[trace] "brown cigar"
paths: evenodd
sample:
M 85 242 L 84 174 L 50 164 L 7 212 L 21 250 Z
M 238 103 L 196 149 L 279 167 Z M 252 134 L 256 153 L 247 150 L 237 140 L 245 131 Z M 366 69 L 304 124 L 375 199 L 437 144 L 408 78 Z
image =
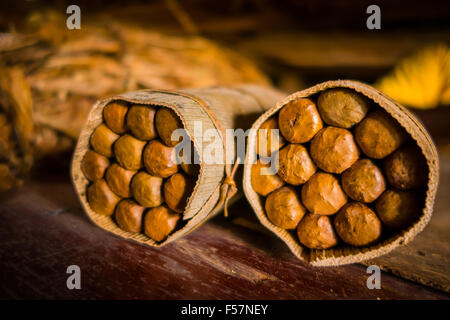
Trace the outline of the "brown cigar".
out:
M 304 143 L 312 139 L 317 132 L 324 126 L 315 104 L 311 99 L 300 99 L 299 100 L 293 101 L 284 106 L 279 113 L 279 127 L 282 134 L 290 143 Z
M 330 218 L 326 216 L 314 214 L 307 214 L 300 222 L 297 229 L 297 235 L 300 242 L 307 247 L 313 249 L 326 249 L 330 248 L 334 246 L 338 243 L 338 239 L 332 225 Z
M 90 208 L 99 214 L 106 215 L 112 215 L 114 211 L 116 204 L 120 201 L 120 197 L 115 194 L 109 187 L 105 180 L 101 179 L 95 181 L 88 187 L 87 192 L 87 197 Z
M 382 194 L 386 187 L 385 180 L 381 171 L 370 159 L 360 159 L 342 174 L 341 180 L 343 189 L 350 198 L 357 201 L 368 203 L 374 201 Z
M 115 210 L 115 217 L 116 221 L 120 228 L 126 231 L 133 232 L 140 232 L 142 228 L 142 219 L 143 213 L 145 209 L 144 207 L 138 205 L 134 200 L 124 199 L 118 204 Z
M 301 203 L 298 195 L 294 188 L 286 186 L 271 192 L 267 198 L 266 197 L 265 207 L 267 215 L 270 221 L 277 226 L 284 229 L 295 229 L 306 212 L 305 209 Z
M 84 174 L 88 180 L 92 181 L 97 180 L 103 178 L 104 174 L 110 163 L 109 159 L 102 155 L 92 150 L 88 150 L 84 156 L 82 162 L 81 168 Z
M 144 230 L 145 234 L 154 240 L 158 242 L 162 241 L 175 229 L 178 222 L 181 216 L 168 208 L 164 206 L 160 206 L 158 207 L 149 209 L 145 215 L 144 224 Z
M 363 204 L 358 202 L 351 202 L 346 205 L 339 211 L 334 220 L 334 225 L 337 233 L 342 240 L 346 243 L 355 246 L 365 246 L 374 243 L 380 237 L 382 229 L 381 223 L 377 216 L 370 208 Z
M 311 152 L 311 156 L 317 166 L 324 171 L 332 173 L 341 173 L 352 165 L 359 158 L 359 152 L 351 132 L 345 129 L 334 127 L 328 127 L 321 130 L 314 138 L 311 143 L 310 152 Z
M 364 153 L 369 157 L 376 159 L 380 159 L 386 157 L 401 146 L 406 141 L 407 137 L 405 130 L 385 111 L 381 110 L 378 110 L 371 113 L 356 127 L 355 134 L 356 141 Z
M 311 177 L 302 187 L 301 195 L 303 204 L 310 212 L 315 214 L 330 215 L 335 213 L 347 202 L 347 198 L 340 185 L 338 180 L 332 175 L 327 173 L 319 172 Z
M 267 195 L 271 192 L 281 187 L 284 183 L 280 177 L 275 173 L 275 168 L 272 169 L 270 163 L 266 164 L 262 163 L 260 159 L 252 166 L 251 173 L 251 177 L 253 189 L 259 194 L 263 196 Z
M 156 110 L 153 106 L 139 105 L 133 105 L 128 112 L 127 117 L 127 125 L 130 129 L 133 135 L 137 138 L 141 140 L 151 140 L 157 137 L 157 132 L 155 126 L 155 118 Z

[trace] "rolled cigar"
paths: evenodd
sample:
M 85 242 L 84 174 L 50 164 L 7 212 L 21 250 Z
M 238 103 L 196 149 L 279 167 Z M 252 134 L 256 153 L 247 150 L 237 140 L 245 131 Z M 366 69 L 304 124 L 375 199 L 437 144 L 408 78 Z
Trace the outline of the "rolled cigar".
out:
M 166 180 L 163 187 L 164 193 L 164 198 L 168 207 L 174 211 L 178 213 L 182 213 L 186 207 L 188 198 L 191 194 L 193 190 L 195 185 L 195 181 L 190 177 L 184 174 L 180 173 L 175 173 Z
M 159 136 L 166 146 L 174 147 L 180 142 L 181 138 L 179 139 L 172 140 L 172 135 L 174 131 L 183 127 L 181 121 L 174 111 L 170 109 L 166 108 L 160 108 L 156 114 L 155 121 L 155 125 Z
M 300 242 L 307 247 L 313 249 L 326 249 L 330 248 L 334 246 L 338 243 L 338 239 L 330 219 L 328 216 L 326 216 L 315 214 L 307 214 L 300 222 L 297 229 L 297 235 Z
M 104 108 L 103 113 L 104 120 L 109 129 L 118 134 L 122 134 L 127 131 L 126 118 L 128 107 L 125 102 L 117 101 L 118 102 L 113 102 L 109 104 Z
M 348 196 L 354 200 L 367 203 L 372 202 L 378 198 L 385 190 L 386 186 L 385 180 L 381 171 L 370 159 L 360 159 L 342 174 L 342 185 L 343 189 Z
M 301 196 L 303 205 L 313 214 L 330 215 L 335 213 L 347 202 L 347 198 L 340 185 L 338 180 L 331 174 L 320 172 L 316 172 L 302 187 Z
M 278 117 L 272 117 L 267 120 L 262 124 L 258 130 L 257 143 L 257 153 L 262 156 L 266 157 L 270 157 L 272 153 L 280 149 L 286 142 L 283 136 L 279 133 Z
M 389 183 L 396 188 L 405 190 L 421 188 L 425 186 L 427 179 L 427 175 L 428 173 L 426 161 L 420 149 L 416 146 L 406 146 L 396 151 L 384 160 L 384 167 Z
M 116 134 L 105 125 L 101 123 L 95 130 L 92 134 L 90 139 L 90 143 L 93 149 L 98 153 L 104 156 L 109 158 L 113 156 L 113 145 L 120 136 Z
M 329 89 L 321 93 L 318 99 L 318 109 L 324 122 L 332 126 L 344 128 L 350 128 L 361 121 L 366 115 L 369 108 L 369 101 L 363 96 L 355 91 L 344 88 L 332 88 L 334 89 Z
M 390 228 L 395 229 L 403 229 L 419 217 L 421 210 L 421 204 L 423 201 L 421 196 L 415 192 L 396 190 L 392 189 L 384 192 L 376 202 L 375 208 L 378 215 L 382 222 Z
M 135 137 L 141 140 L 150 140 L 155 139 L 158 135 L 155 126 L 155 120 L 156 108 L 152 106 L 144 105 L 132 105 L 129 110 L 127 115 L 126 122 L 128 127 L 132 133 Z
M 154 240 L 160 242 L 164 240 L 169 234 L 175 230 L 177 224 L 180 219 L 180 215 L 171 210 L 164 206 L 160 206 L 158 207 L 149 209 L 146 213 L 144 221 L 144 230 L 145 234 Z
M 137 172 L 135 171 L 126 170 L 116 163 L 114 163 L 108 168 L 106 172 L 105 179 L 109 186 L 111 190 L 119 196 L 126 198 L 130 197 L 131 195 L 130 187 L 131 181 L 133 177 Z
M 305 143 L 312 139 L 317 132 L 324 126 L 315 104 L 311 99 L 299 99 L 290 102 L 281 109 L 279 113 L 279 127 L 283 137 L 292 143 Z
M 284 183 L 282 179 L 275 173 L 275 169 L 271 167 L 270 163 L 263 163 L 259 159 L 258 162 L 253 165 L 251 170 L 251 174 L 252 184 L 255 191 L 259 194 L 265 196 L 277 189 L 281 187 Z
M 306 212 L 305 208 L 303 206 L 295 189 L 291 187 L 286 186 L 278 189 L 269 194 L 265 202 L 265 207 L 269 220 L 275 225 L 284 229 L 295 229 Z
M 380 237 L 382 229 L 381 223 L 377 216 L 370 208 L 363 204 L 358 202 L 351 202 L 346 205 L 339 211 L 334 220 L 335 229 L 340 238 L 346 243 L 355 246 L 365 246 L 374 243 Z
M 21 183 L 17 181 L 13 175 L 9 166 L 5 164 L 0 164 L 0 182 L 1 180 L 0 188 L 0 192 L 3 192 L 9 190 L 18 183 Z
M 129 199 L 125 199 L 120 201 L 116 207 L 115 212 L 115 218 L 117 223 L 120 227 L 123 230 L 131 232 L 140 232 L 142 228 L 142 218 L 145 208 L 139 205 L 134 201 Z
M 91 207 L 96 213 L 109 216 L 112 215 L 117 204 L 120 200 L 120 197 L 115 194 L 109 187 L 104 179 L 100 179 L 95 181 L 88 187 L 87 192 L 87 198 Z
M 142 152 L 146 142 L 135 138 L 129 134 L 125 134 L 118 139 L 114 145 L 114 151 L 117 162 L 125 169 L 135 171 L 139 170 L 142 166 Z
M 162 189 L 163 179 L 159 177 L 149 175 L 148 173 L 141 171 L 134 176 L 131 183 L 131 192 L 134 198 L 141 206 L 148 207 L 156 207 L 161 205 L 164 201 Z
M 178 167 L 176 161 L 175 149 L 171 147 L 168 147 L 156 139 L 147 144 L 144 150 L 143 157 L 144 164 L 147 171 L 152 175 L 161 177 L 166 178 L 174 174 L 178 171 Z
M 109 167 L 110 163 L 109 159 L 102 155 L 92 150 L 88 150 L 83 158 L 82 165 L 82 170 L 87 179 L 91 181 L 97 180 L 103 178 L 105 171 Z
M 279 166 L 278 175 L 286 182 L 293 185 L 299 185 L 304 183 L 309 180 L 312 175 L 316 172 L 316 167 L 309 155 L 305 147 L 299 144 L 289 144 L 279 151 Z
M 385 111 L 379 109 L 373 112 L 372 112 L 356 127 L 355 136 L 357 142 L 362 151 L 369 157 L 376 159 L 381 159 L 389 155 L 397 149 L 406 141 L 407 137 L 405 130 Z
M 330 126 L 321 130 L 314 138 L 311 143 L 310 152 L 315 164 L 321 169 L 330 173 L 341 173 L 352 165 L 359 158 L 359 152 L 351 132 L 345 129 Z

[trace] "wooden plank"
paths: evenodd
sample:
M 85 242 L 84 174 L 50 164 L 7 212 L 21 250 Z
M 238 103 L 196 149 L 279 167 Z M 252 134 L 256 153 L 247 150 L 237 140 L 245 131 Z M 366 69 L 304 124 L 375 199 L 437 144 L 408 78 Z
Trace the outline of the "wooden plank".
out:
M 382 290 L 369 290 L 366 286 L 367 275 L 365 267 L 358 265 L 330 268 L 313 268 L 297 260 L 279 240 L 271 235 L 235 225 L 223 217 L 217 217 L 183 239 L 162 248 L 150 248 L 118 238 L 94 226 L 81 210 L 67 176 L 42 172 L 39 176 L 17 191 L 0 196 L 0 284 L 0 298 L 108 299 L 167 299 L 345 299 L 448 299 L 449 295 L 396 277 L 386 273 L 382 273 Z M 82 274 L 82 290 L 68 290 L 66 286 L 66 268 L 73 264 L 80 266 Z M 245 215 L 251 214 L 250 209 L 244 202 L 240 202 L 234 207 Z

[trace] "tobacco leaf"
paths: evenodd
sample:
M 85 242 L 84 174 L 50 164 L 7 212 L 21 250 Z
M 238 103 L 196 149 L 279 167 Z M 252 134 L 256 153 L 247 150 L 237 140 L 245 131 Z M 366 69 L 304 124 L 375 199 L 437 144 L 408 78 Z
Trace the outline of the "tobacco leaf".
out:
M 72 150 L 89 110 L 97 99 L 125 91 L 143 88 L 161 88 L 170 89 L 242 83 L 270 84 L 268 78 L 248 59 L 208 39 L 199 36 L 171 35 L 161 33 L 156 25 L 134 25 L 132 17 L 117 19 L 106 12 L 84 18 L 81 30 L 70 30 L 66 28 L 66 16 L 55 11 L 49 10 L 31 13 L 26 19 L 25 28 L 16 32 L 0 34 L 0 114 L 0 192 L 20 184 L 36 160 L 41 161 Z

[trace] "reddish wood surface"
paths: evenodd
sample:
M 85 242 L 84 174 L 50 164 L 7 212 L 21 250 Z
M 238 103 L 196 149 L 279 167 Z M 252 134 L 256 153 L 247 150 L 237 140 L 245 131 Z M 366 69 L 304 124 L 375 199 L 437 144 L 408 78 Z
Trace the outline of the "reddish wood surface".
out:
M 60 174 L 47 175 L 43 174 L 25 185 L 22 189 L 2 195 L 0 199 L 0 298 L 98 299 L 317 299 L 449 299 L 449 294 L 396 277 L 387 273 L 382 273 L 382 290 L 369 290 L 366 286 L 366 268 L 361 265 L 327 268 L 313 268 L 297 260 L 279 240 L 273 236 L 236 225 L 218 216 L 182 240 L 162 248 L 150 248 L 118 238 L 94 226 L 83 213 L 77 201 L 68 176 Z M 68 290 L 66 286 L 66 268 L 73 263 L 81 267 L 81 290 Z M 233 210 L 250 216 L 250 208 L 241 200 Z

